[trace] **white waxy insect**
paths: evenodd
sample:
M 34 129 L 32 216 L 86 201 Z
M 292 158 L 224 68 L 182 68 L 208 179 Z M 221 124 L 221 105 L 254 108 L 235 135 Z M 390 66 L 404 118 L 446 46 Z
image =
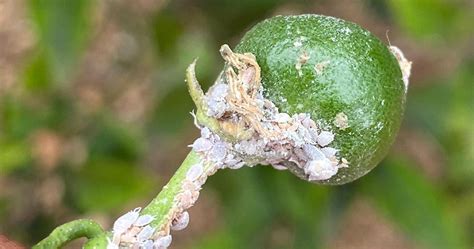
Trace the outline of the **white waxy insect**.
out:
M 143 226 L 147 225 L 153 221 L 155 219 L 154 216 L 146 214 L 147 215 L 143 215 L 139 217 L 137 217 L 139 218 L 135 221 L 134 226 Z
M 153 249 L 154 245 L 152 240 L 147 240 L 145 241 L 141 243 L 140 242 L 140 247 L 138 248 L 143 249 Z
M 188 171 L 187 171 L 186 175 L 186 179 L 190 181 L 194 181 L 200 177 L 203 173 L 204 171 L 202 163 L 199 163 L 192 165 Z
M 199 191 L 184 190 L 178 197 L 181 204 L 182 208 L 186 209 L 192 207 L 195 202 L 199 196 Z
M 212 143 L 210 140 L 201 137 L 201 138 L 196 139 L 192 145 L 192 147 L 195 151 L 200 152 L 202 152 L 207 151 L 211 149 L 213 144 Z
M 323 159 L 325 160 L 313 160 L 308 162 L 305 166 L 305 172 L 308 176 L 308 179 L 312 181 L 315 180 L 325 180 L 330 178 L 337 173 L 338 169 L 338 167 L 334 167 L 328 159 Z
M 228 85 L 226 84 L 218 83 L 220 84 L 216 84 L 209 89 L 209 96 L 213 99 L 218 100 L 222 100 L 227 96 L 228 92 Z
M 279 164 L 271 164 L 274 169 L 279 170 L 287 170 L 287 167 L 284 166 Z
M 207 106 L 208 104 L 207 113 L 208 115 L 213 117 L 220 118 L 226 111 L 228 106 L 225 100 L 226 95 L 227 97 L 228 89 L 228 85 L 220 83 L 215 85 L 208 91 Z
M 243 167 L 244 165 L 245 167 L 245 162 L 241 161 L 238 162 L 234 164 L 230 164 L 229 163 L 228 168 L 232 169 L 236 170 L 234 169 L 239 169 Z
M 171 244 L 172 240 L 172 236 L 171 235 L 168 235 L 161 237 L 155 240 L 154 245 L 155 249 L 167 249 Z
M 326 131 L 322 131 L 318 136 L 317 140 L 318 144 L 324 147 L 325 146 L 329 145 L 334 139 L 334 134 L 332 132 Z
M 150 225 L 146 225 L 148 226 L 143 227 L 141 231 L 138 233 L 136 237 L 138 242 L 143 242 L 149 239 L 154 233 L 156 229 L 150 226 Z
M 210 130 L 208 129 L 210 128 L 205 127 L 201 129 L 201 137 L 204 138 L 210 138 L 210 137 L 212 134 Z
M 134 226 L 128 230 L 117 240 L 115 241 L 119 242 L 134 243 L 136 242 L 136 235 L 141 231 L 141 227 L 138 227 Z
M 119 249 L 119 246 L 111 241 L 108 237 L 107 240 L 108 244 L 107 245 L 107 249 Z
M 313 141 L 313 136 L 310 131 L 310 130 L 306 128 L 303 126 L 299 126 L 297 130 L 298 135 L 303 139 L 301 140 L 307 141 L 305 142 L 315 143 L 314 139 Z
M 308 156 L 302 148 L 295 148 L 293 151 L 294 155 L 298 158 L 302 160 L 306 161 L 310 158 Z
M 225 158 L 227 154 L 227 149 L 225 143 L 221 142 L 216 142 L 210 151 L 210 154 L 209 154 L 212 160 L 216 162 L 222 162 Z
M 207 101 L 208 108 L 207 113 L 208 116 L 213 116 L 211 117 L 219 118 L 223 116 L 227 109 L 227 102 L 211 99 Z
M 275 115 L 274 120 L 279 123 L 285 123 L 290 121 L 291 119 L 291 117 L 286 113 L 279 113 Z
M 186 211 L 184 211 L 177 217 L 172 221 L 171 229 L 177 231 L 182 230 L 187 227 L 187 226 L 189 223 L 189 213 Z
M 138 219 L 141 208 L 136 208 L 133 210 L 128 212 L 120 217 L 114 222 L 113 227 L 113 233 L 119 235 L 128 230 L 135 222 Z
M 230 169 L 233 165 L 234 166 L 240 162 L 241 162 L 241 160 L 237 158 L 232 154 L 228 154 L 226 157 L 225 161 L 223 165 L 225 167 L 229 167 Z
M 338 151 L 337 149 L 330 147 L 323 147 L 325 148 L 321 148 L 321 150 L 327 158 L 330 158 L 335 156 Z
M 267 99 L 263 99 L 264 104 L 264 108 L 265 108 L 269 111 L 275 111 L 276 109 L 276 105 L 275 107 L 274 103 Z
M 313 145 L 308 144 L 304 144 L 302 147 L 303 150 L 310 160 L 321 160 L 326 159 L 326 157 L 322 151 L 320 149 Z
M 308 129 L 315 129 L 317 128 L 316 123 L 309 117 L 311 116 L 306 116 L 301 122 L 304 127 Z
M 254 155 L 256 154 L 258 149 L 257 146 L 256 142 L 253 140 L 244 144 L 246 145 L 242 147 L 244 148 L 244 150 L 247 155 Z

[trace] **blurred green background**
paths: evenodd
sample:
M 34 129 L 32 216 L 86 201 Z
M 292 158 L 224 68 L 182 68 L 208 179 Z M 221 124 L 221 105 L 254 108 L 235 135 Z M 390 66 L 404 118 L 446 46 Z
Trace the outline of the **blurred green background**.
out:
M 384 41 L 399 46 L 414 63 L 404 123 L 397 140 L 386 160 L 367 176 L 353 183 L 337 187 L 316 186 L 299 180 L 288 172 L 278 172 L 267 167 L 246 168 L 236 171 L 224 170 L 209 179 L 196 206 L 190 210 L 191 220 L 188 229 L 174 233 L 172 248 L 322 248 L 337 249 L 406 248 L 447 249 L 473 248 L 474 241 L 474 1 L 465 0 L 367 0 L 359 1 L 301 0 L 297 1 L 269 0 L 138 0 L 134 1 L 118 0 L 0 0 L 0 235 L 27 247 L 44 237 L 55 227 L 69 220 L 86 217 L 93 218 L 108 228 L 117 216 L 137 206 L 144 206 L 163 186 L 188 152 L 188 146 L 198 134 L 189 112 L 194 108 L 183 81 L 185 68 L 195 57 L 199 57 L 197 71 L 199 80 L 208 87 L 224 64 L 217 53 L 221 43 L 235 45 L 246 30 L 261 19 L 279 14 L 316 13 L 335 16 L 356 22 L 371 31 Z M 81 246 L 77 241 L 70 248 Z

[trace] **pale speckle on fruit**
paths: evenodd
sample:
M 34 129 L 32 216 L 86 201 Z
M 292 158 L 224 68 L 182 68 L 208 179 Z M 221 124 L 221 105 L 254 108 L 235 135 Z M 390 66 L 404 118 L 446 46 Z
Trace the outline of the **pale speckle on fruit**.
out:
M 342 158 L 341 161 L 340 165 L 338 166 L 341 168 L 347 168 L 349 167 L 349 163 L 347 159 L 346 158 Z M 342 176 L 343 178 L 346 176 Z
M 378 122 L 376 126 L 377 130 L 377 132 L 378 132 L 383 129 L 383 123 L 382 122 Z
M 347 27 L 345 27 L 341 30 L 342 32 L 343 33 L 347 35 L 351 34 L 352 32 L 352 30 Z
M 346 114 L 343 112 L 339 112 L 335 117 L 334 122 L 333 122 L 335 126 L 342 130 L 344 130 L 348 128 L 349 126 L 348 122 L 348 118 Z
M 323 62 L 316 63 L 314 67 L 314 69 L 317 75 L 322 75 L 322 74 L 324 70 L 329 64 L 331 62 L 327 61 L 321 61 Z
M 309 54 L 305 51 L 303 53 L 299 55 L 297 62 L 295 65 L 296 70 L 298 71 L 298 75 L 301 76 L 303 75 L 301 70 L 303 65 L 307 63 L 307 62 L 310 58 Z
M 295 40 L 293 44 L 295 48 L 296 46 L 297 48 L 302 46 L 303 45 L 303 41 L 304 43 L 307 39 L 307 37 L 303 36 L 301 36 L 297 38 L 296 41 Z

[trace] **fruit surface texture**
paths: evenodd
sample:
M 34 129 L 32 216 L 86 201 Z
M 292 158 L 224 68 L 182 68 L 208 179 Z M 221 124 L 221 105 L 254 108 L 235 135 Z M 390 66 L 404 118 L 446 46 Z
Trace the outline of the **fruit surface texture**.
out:
M 236 48 L 237 52 L 254 54 L 261 69 L 261 75 L 264 95 L 278 107 L 279 111 L 291 114 L 308 112 L 321 129 L 329 130 L 336 136 L 331 146 L 339 150 L 338 155 L 349 162 L 349 167 L 340 169 L 337 175 L 318 183 L 329 184 L 341 184 L 350 182 L 366 174 L 378 164 L 387 153 L 396 136 L 402 119 L 407 88 L 402 79 L 402 74 L 398 61 L 385 44 L 368 31 L 353 23 L 332 17 L 317 15 L 300 15 L 296 16 L 277 16 L 266 20 L 256 25 L 246 33 Z

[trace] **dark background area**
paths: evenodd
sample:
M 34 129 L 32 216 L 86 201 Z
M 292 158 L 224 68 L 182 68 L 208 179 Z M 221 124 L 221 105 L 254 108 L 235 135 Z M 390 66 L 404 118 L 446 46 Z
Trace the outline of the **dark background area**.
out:
M 397 140 L 386 160 L 368 175 L 353 183 L 336 187 L 319 186 L 303 182 L 287 172 L 278 172 L 267 167 L 244 168 L 236 171 L 224 170 L 211 177 L 205 187 L 197 204 L 190 210 L 191 222 L 186 230 L 174 233 L 172 248 L 325 248 L 336 249 L 407 248 L 446 249 L 473 248 L 474 238 L 474 1 L 423 0 L 305 1 L 260 0 L 180 0 L 176 1 L 142 0 L 133 1 L 117 0 L 0 0 L 0 235 L 27 247 L 42 239 L 56 226 L 77 218 L 94 218 L 109 229 L 117 216 L 137 206 L 145 206 L 168 180 L 189 150 L 188 146 L 198 134 L 190 115 L 193 105 L 184 84 L 184 70 L 198 56 L 197 74 L 200 81 L 208 87 L 224 64 L 217 51 L 224 42 L 234 46 L 249 27 L 265 18 L 279 14 L 315 13 L 334 16 L 355 22 L 374 33 L 383 41 L 400 47 L 413 65 L 405 119 Z M 78 241 L 71 248 L 81 246 Z

